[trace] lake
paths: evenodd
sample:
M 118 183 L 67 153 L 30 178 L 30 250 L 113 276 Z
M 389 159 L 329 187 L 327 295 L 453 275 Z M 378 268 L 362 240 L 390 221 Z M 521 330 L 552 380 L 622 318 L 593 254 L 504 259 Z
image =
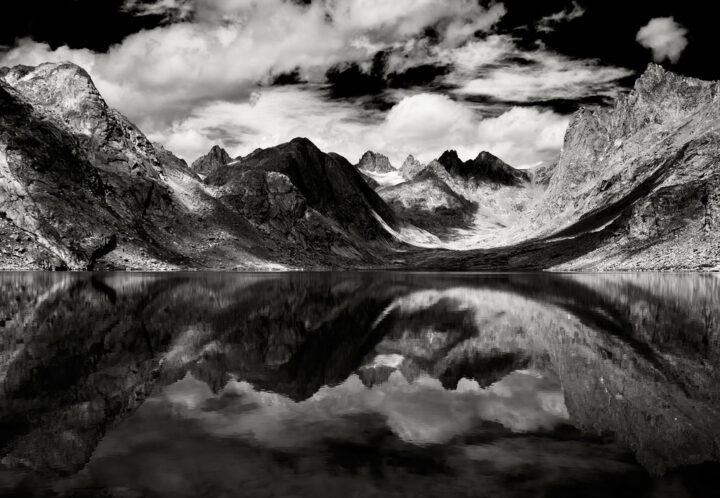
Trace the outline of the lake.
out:
M 206 497 L 601 496 L 717 496 L 720 469 L 720 274 L 526 274 L 369 273 L 161 273 L 0 273 L 0 496 Z

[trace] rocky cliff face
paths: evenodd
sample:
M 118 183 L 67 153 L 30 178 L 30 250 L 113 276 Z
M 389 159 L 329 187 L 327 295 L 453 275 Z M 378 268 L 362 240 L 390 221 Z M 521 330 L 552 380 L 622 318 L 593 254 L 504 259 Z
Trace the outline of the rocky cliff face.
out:
M 714 268 L 720 266 L 720 253 L 718 235 L 720 187 L 720 83 L 681 77 L 652 64 L 638 80 L 631 94 L 619 99 L 613 108 L 593 111 L 583 110 L 576 114 L 567 132 L 563 152 L 535 217 L 536 229 L 540 225 L 548 226 L 540 233 L 565 236 L 600 228 L 610 222 L 607 243 L 563 268 L 628 269 Z
M 5 73 L 0 83 L 0 97 L 2 108 L 0 115 L 0 173 L 2 198 L 0 202 L 7 222 L 31 237 L 56 257 L 55 267 L 82 268 L 92 266 L 96 260 L 113 250 L 121 237 L 131 251 L 140 253 L 166 234 L 162 230 L 146 230 L 145 223 L 174 217 L 177 207 L 161 181 L 162 166 L 153 147 L 135 127 L 105 105 L 87 74 L 78 67 L 67 64 L 47 64 L 36 68 L 15 68 Z
M 548 164 L 544 164 L 530 168 L 526 170 L 533 184 L 542 186 L 547 187 L 551 180 L 557 166 L 557 162 L 553 162 Z

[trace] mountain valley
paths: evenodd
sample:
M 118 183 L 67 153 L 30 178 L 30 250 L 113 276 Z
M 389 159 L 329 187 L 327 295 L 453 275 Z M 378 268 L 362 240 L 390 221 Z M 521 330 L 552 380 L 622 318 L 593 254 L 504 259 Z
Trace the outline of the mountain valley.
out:
M 0 266 L 5 269 L 98 269 L 139 270 L 226 269 L 251 270 L 376 268 L 495 270 L 529 269 L 598 270 L 720 270 L 720 134 L 720 83 L 681 77 L 651 64 L 632 90 L 611 108 L 581 109 L 573 117 L 558 161 L 518 170 L 486 150 L 466 162 L 450 149 L 426 165 L 410 155 L 398 169 L 382 154 L 368 150 L 355 166 L 338 154 L 323 152 L 305 137 L 236 158 L 217 145 L 190 166 L 158 144 L 152 144 L 138 128 L 106 104 L 85 70 L 67 62 L 0 69 Z

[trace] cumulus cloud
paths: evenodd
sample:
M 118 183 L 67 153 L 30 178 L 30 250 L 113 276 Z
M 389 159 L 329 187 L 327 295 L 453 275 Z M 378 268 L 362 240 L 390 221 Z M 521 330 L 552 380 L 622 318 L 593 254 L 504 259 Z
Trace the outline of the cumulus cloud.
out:
M 213 103 L 196 110 L 190 117 L 149 136 L 189 160 L 204 154 L 215 142 L 223 145 L 234 155 L 244 155 L 259 147 L 269 147 L 299 136 L 306 136 L 322 149 L 339 153 L 354 162 L 368 149 L 388 155 L 394 164 L 401 164 L 408 154 L 414 154 L 419 160 L 427 162 L 438 157 L 445 149 L 456 149 L 463 158 L 475 157 L 480 150 L 489 150 L 515 166 L 526 166 L 555 157 L 562 146 L 567 118 L 553 112 L 527 108 L 512 108 L 496 117 L 484 118 L 465 103 L 457 102 L 444 95 L 429 93 L 407 94 L 385 114 L 368 116 L 353 104 L 327 101 L 318 89 L 288 87 L 264 89 L 246 103 Z
M 660 62 L 667 60 L 674 64 L 678 62 L 688 43 L 686 36 L 687 34 L 687 29 L 678 23 L 671 17 L 651 19 L 648 24 L 641 28 L 637 33 L 636 40 L 643 46 L 651 50 L 655 61 Z
M 354 161 L 367 149 L 386 153 L 398 164 L 410 153 L 427 162 L 452 147 L 467 159 L 486 148 L 516 166 L 535 164 L 558 154 L 567 119 L 555 112 L 512 107 L 550 99 L 575 99 L 598 94 L 612 96 L 617 89 L 616 80 L 630 73 L 622 69 L 601 67 L 593 62 L 572 60 L 542 49 L 521 51 L 512 37 L 491 34 L 492 28 L 507 12 L 501 2 L 485 7 L 475 0 L 315 0 L 306 4 L 289 0 L 126 0 L 125 9 L 138 15 L 165 16 L 170 24 L 133 34 L 104 53 L 51 46 L 25 38 L 0 58 L 0 65 L 37 64 L 48 61 L 72 61 L 87 69 L 104 97 L 154 139 L 190 162 L 218 142 L 236 155 L 305 135 L 325 150 L 339 152 Z M 354 63 L 367 70 L 378 51 L 386 53 L 387 72 L 400 72 L 418 65 L 448 65 L 444 90 L 426 88 L 385 90 L 382 96 L 386 109 L 367 109 L 362 103 L 330 99 L 325 87 L 327 70 L 337 64 Z M 286 87 L 267 86 L 276 76 L 296 71 L 306 84 Z M 553 17 L 556 21 L 580 15 L 575 9 Z M 505 103 L 478 104 L 478 95 Z M 429 27 L 437 36 L 426 36 Z
M 348 0 L 316 1 L 306 6 L 286 0 L 197 0 L 192 2 L 177 0 L 159 0 L 151 4 L 129 2 L 125 8 L 137 8 L 141 14 L 171 12 L 192 13 L 193 22 L 182 22 L 133 34 L 104 54 L 61 47 L 54 50 L 45 44 L 26 39 L 2 58 L 0 64 L 8 65 L 67 60 L 81 64 L 90 72 L 100 90 L 109 102 L 142 125 L 153 127 L 151 120 L 168 122 L 187 113 L 199 104 L 214 100 L 237 100 L 248 96 L 257 83 L 270 80 L 275 75 L 299 69 L 304 78 L 319 81 L 327 68 L 340 62 L 369 60 L 378 49 L 407 41 L 429 26 L 443 26 L 449 40 L 457 44 L 476 30 L 490 28 L 503 14 L 505 10 L 496 6 L 486 9 L 473 0 L 463 0 L 447 3 L 425 0 Z

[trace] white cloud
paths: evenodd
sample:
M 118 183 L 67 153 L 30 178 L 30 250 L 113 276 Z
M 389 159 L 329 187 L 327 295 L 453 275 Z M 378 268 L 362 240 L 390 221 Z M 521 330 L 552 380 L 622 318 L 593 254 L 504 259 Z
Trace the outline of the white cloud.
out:
M 585 13 L 585 9 L 575 1 L 572 2 L 572 7 L 541 18 L 536 25 L 536 30 L 543 32 L 550 32 L 554 30 L 556 26 L 562 23 L 571 21 L 583 16 Z
M 462 158 L 472 158 L 482 150 L 491 151 L 511 164 L 518 166 L 527 166 L 553 157 L 560 151 L 568 119 L 551 111 L 539 111 L 535 109 L 514 107 L 496 117 L 483 119 L 469 107 L 446 96 L 434 94 L 419 94 L 404 98 L 389 113 L 380 128 L 383 151 L 400 163 L 401 159 L 411 153 L 424 162 L 438 157 L 446 149 L 456 149 Z
M 408 154 L 414 154 L 419 160 L 427 162 L 438 157 L 445 149 L 455 149 L 467 160 L 483 150 L 489 150 L 515 166 L 524 166 L 553 158 L 560 150 L 568 119 L 553 112 L 526 108 L 513 108 L 497 117 L 484 119 L 464 103 L 455 102 L 445 95 L 425 93 L 406 95 L 385 115 L 368 120 L 357 107 L 349 104 L 325 101 L 318 90 L 295 88 L 266 88 L 251 102 L 239 103 L 216 102 L 198 109 L 188 118 L 167 129 L 149 136 L 190 161 L 203 154 L 215 143 L 223 145 L 233 155 L 244 155 L 259 147 L 269 147 L 292 139 L 297 136 L 306 136 L 323 150 L 337 152 L 354 162 L 368 149 L 388 155 L 394 164 L 400 164 Z
M 168 19 L 184 19 L 189 17 L 193 11 L 193 3 L 187 0 L 157 0 L 153 3 L 147 3 L 140 0 L 126 0 L 122 9 L 139 16 L 156 15 L 163 16 Z
M 462 0 L 446 3 L 429 0 L 337 0 L 317 1 L 305 6 L 285 0 L 198 0 L 194 2 L 162 0 L 142 7 L 142 14 L 192 8 L 195 21 L 179 23 L 133 34 L 103 54 L 63 47 L 53 50 L 47 45 L 26 39 L 0 59 L 0 65 L 35 64 L 40 62 L 68 60 L 86 67 L 107 100 L 144 128 L 152 128 L 187 114 L 199 104 L 218 99 L 237 100 L 247 97 L 258 82 L 266 81 L 274 75 L 300 68 L 303 76 L 312 80 L 321 80 L 327 67 L 340 62 L 369 60 L 379 48 L 405 43 L 431 25 L 444 24 L 453 43 L 458 43 L 476 29 L 487 29 L 503 15 L 504 11 L 496 6 L 486 10 L 474 0 Z M 134 1 L 125 6 L 140 8 Z
M 636 40 L 644 47 L 650 49 L 656 62 L 661 62 L 667 59 L 674 64 L 678 62 L 688 43 L 686 36 L 688 30 L 678 23 L 671 17 L 651 19 L 649 23 L 640 29 L 637 34 Z
M 491 36 L 486 40 L 470 43 L 448 55 L 454 59 L 457 70 L 448 77 L 449 82 L 458 86 L 457 92 L 462 95 L 474 95 L 487 96 L 502 101 L 527 102 L 563 99 L 571 100 L 600 95 L 614 98 L 619 90 L 618 80 L 631 74 L 632 71 L 622 68 L 601 66 L 594 60 L 577 60 L 540 48 L 533 51 L 521 51 L 515 45 L 512 39 L 506 36 Z M 528 62 L 523 65 L 504 63 L 503 59 L 520 58 Z
M 595 62 L 571 60 L 541 48 L 530 52 L 518 48 L 513 38 L 494 34 L 476 40 L 475 31 L 488 31 L 506 12 L 501 2 L 484 9 L 476 0 L 316 0 L 307 6 L 286 0 L 158 0 L 150 4 L 127 0 L 125 7 L 139 15 L 162 15 L 180 22 L 133 34 L 105 53 L 51 46 L 26 39 L 0 58 L 0 65 L 37 64 L 48 61 L 72 61 L 86 68 L 108 103 L 125 114 L 151 137 L 190 162 L 218 142 L 236 155 L 306 135 L 324 150 L 341 153 L 353 162 L 367 149 L 383 152 L 398 164 L 410 153 L 427 162 L 451 147 L 468 159 L 485 148 L 516 166 L 534 164 L 558 153 L 567 119 L 550 111 L 510 108 L 505 104 L 485 106 L 456 101 L 449 96 L 471 99 L 475 95 L 486 95 L 501 101 L 531 102 L 540 99 L 572 99 L 599 94 L 615 95 L 617 79 L 630 73 L 623 69 L 599 67 Z M 340 62 L 359 62 L 364 68 L 378 50 L 390 50 L 388 71 L 400 71 L 418 64 L 452 64 L 446 83 L 459 89 L 444 94 L 418 89 L 383 95 L 393 106 L 387 111 L 370 110 L 346 102 L 328 99 L 322 88 L 326 69 Z M 262 88 L 273 76 L 298 69 L 310 85 Z M 433 26 L 441 36 L 437 44 L 423 35 L 427 26 Z M 530 66 L 505 61 L 526 57 Z

